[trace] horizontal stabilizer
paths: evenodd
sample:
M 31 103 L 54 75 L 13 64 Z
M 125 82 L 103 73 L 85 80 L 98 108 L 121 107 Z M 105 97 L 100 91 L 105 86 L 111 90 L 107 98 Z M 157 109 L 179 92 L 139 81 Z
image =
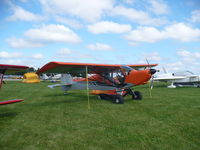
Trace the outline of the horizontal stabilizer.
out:
M 63 85 L 61 84 L 55 84 L 53 85 L 48 85 L 48 87 L 53 89 L 53 88 L 57 87 L 61 87 Z

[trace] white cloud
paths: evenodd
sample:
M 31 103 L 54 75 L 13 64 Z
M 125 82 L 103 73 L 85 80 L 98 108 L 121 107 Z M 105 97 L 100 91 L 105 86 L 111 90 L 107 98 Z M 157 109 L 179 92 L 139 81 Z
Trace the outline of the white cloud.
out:
M 77 19 L 81 19 L 88 22 L 96 22 L 100 20 L 105 16 L 113 16 L 113 15 L 126 17 L 127 18 L 137 23 L 145 25 L 161 25 L 166 23 L 167 22 L 165 18 L 154 18 L 150 17 L 148 13 L 140 10 L 137 10 L 133 8 L 127 8 L 123 6 L 117 6 L 118 2 L 115 0 L 66 0 L 40 0 L 40 2 L 42 6 L 44 11 L 48 14 L 58 16 L 56 15 L 61 15 L 70 18 L 72 17 Z M 152 6 L 154 10 L 158 13 L 162 14 L 167 12 L 167 5 L 158 1 L 152 0 Z M 135 0 L 123 0 L 124 3 L 129 4 L 133 4 Z M 66 22 L 69 23 L 69 20 Z
M 82 27 L 82 24 L 76 20 L 74 19 L 65 18 L 60 16 L 57 16 L 55 17 L 56 21 L 57 21 L 61 23 L 65 24 L 73 28 L 74 28 L 78 29 Z
M 144 58 L 148 59 L 146 60 L 150 62 L 149 63 L 153 62 L 157 62 L 162 60 L 162 59 L 158 52 L 153 52 L 151 53 L 143 54 L 143 58 Z M 145 63 L 147 63 L 146 61 Z
M 169 8 L 167 4 L 165 3 L 163 2 L 165 1 L 159 0 L 150 0 L 151 8 L 150 8 L 153 13 L 154 11 L 154 13 L 159 15 L 166 14 L 169 12 Z
M 127 18 L 132 21 L 142 25 L 161 25 L 166 23 L 167 22 L 166 19 L 160 18 L 154 18 L 150 17 L 148 13 L 140 10 L 137 10 L 133 8 L 127 8 L 123 6 L 116 6 L 112 11 L 113 14 L 116 15 L 122 16 Z
M 162 32 L 161 32 L 155 28 L 153 27 L 138 27 L 137 29 L 132 31 L 127 35 L 126 34 L 125 38 L 133 43 L 144 42 L 148 42 L 152 43 L 160 40 L 164 38 L 165 34 Z
M 30 48 L 41 47 L 48 43 L 77 43 L 81 41 L 80 37 L 76 34 L 70 29 L 62 25 L 59 25 L 52 24 L 48 25 L 44 25 L 39 28 L 27 30 L 24 34 L 25 38 L 16 38 L 14 37 L 10 38 L 7 40 L 9 44 L 12 48 Z
M 175 61 L 170 60 L 172 61 L 160 61 L 159 66 L 158 66 L 162 73 L 162 68 L 160 68 L 164 66 L 168 73 L 169 72 L 182 72 L 187 70 L 191 71 L 195 73 L 200 73 L 200 67 L 199 69 L 200 63 L 200 52 L 193 52 L 186 50 L 177 50 L 176 52 L 177 56 L 178 56 L 176 61 L 174 60 Z M 162 60 L 164 60 L 163 58 Z
M 66 55 L 72 54 L 72 50 L 71 50 L 67 48 L 63 48 L 59 50 L 58 49 L 57 54 L 61 56 Z
M 0 59 L 5 59 L 14 58 L 18 58 L 22 57 L 22 54 L 20 53 L 15 53 L 17 52 L 11 53 L 4 51 L 0 51 Z
M 173 24 L 164 28 L 163 30 L 159 30 L 153 27 L 139 27 L 134 30 L 133 30 L 128 34 L 125 37 L 125 39 L 129 40 L 130 42 L 134 44 L 134 43 L 143 42 L 147 42 L 151 43 L 156 42 L 160 40 L 167 39 L 173 39 L 178 40 L 184 42 L 195 41 L 200 40 L 200 29 L 196 28 L 194 29 L 187 25 L 183 23 L 177 23 Z
M 87 46 L 89 49 L 96 50 L 103 50 L 108 51 L 114 49 L 109 45 L 101 43 L 94 43 L 96 44 L 91 44 Z
M 4 64 L 12 64 L 19 65 L 23 65 L 30 66 L 25 63 L 20 59 L 4 59 L 6 60 L 1 60 L 1 63 Z
M 11 38 L 10 38 L 6 41 L 9 43 L 10 47 L 15 48 L 20 48 L 18 49 L 23 48 L 36 48 L 41 47 L 44 45 L 42 43 L 34 42 L 30 40 L 21 38 L 17 38 L 13 37 Z
M 192 22 L 200 23 L 200 10 L 195 10 L 193 11 L 192 12 L 192 17 L 191 18 Z
M 90 22 L 96 21 L 100 19 L 101 19 L 102 15 L 105 14 L 106 11 L 111 9 L 113 5 L 114 1 L 112 0 L 71 0 L 40 0 L 41 3 L 45 11 L 52 14 L 60 14 L 74 16 Z
M 199 66 L 200 64 L 199 62 L 195 63 L 192 63 L 192 66 L 190 62 L 190 64 L 188 64 L 183 61 L 179 61 L 181 60 L 175 62 L 169 63 L 168 63 L 164 65 L 168 72 L 176 72 L 174 73 L 179 72 L 190 71 L 196 74 L 196 73 L 199 74 L 200 72 Z
M 6 20 L 11 21 L 21 20 L 24 21 L 40 21 L 44 19 L 43 17 L 39 15 L 35 15 L 35 14 L 23 9 L 24 8 L 22 8 L 18 6 L 14 6 L 12 9 L 14 13 L 12 14 L 14 15 L 12 15 L 7 18 L 6 19 Z
M 167 38 L 170 38 L 179 40 L 185 42 L 199 40 L 200 36 L 200 29 L 198 28 L 194 29 L 189 26 L 185 25 L 187 24 L 181 23 L 177 23 L 175 24 L 174 24 L 165 28 L 165 33 Z
M 127 32 L 131 30 L 131 26 L 126 24 L 119 24 L 114 22 L 108 21 L 100 21 L 102 22 L 98 22 L 94 24 L 88 26 L 88 30 L 93 33 L 95 34 L 106 33 L 119 33 L 117 34 Z
M 62 25 L 59 25 L 52 24 L 48 25 L 44 25 L 37 29 L 31 29 L 25 32 L 24 35 L 33 41 L 48 42 L 57 42 L 72 43 L 76 43 L 80 42 L 80 40 L 79 36 L 75 34 L 72 30 Z
M 200 52 L 192 52 L 185 50 L 180 50 L 176 52 L 178 53 L 177 54 L 180 58 L 181 56 L 181 60 L 185 63 L 190 64 L 192 64 L 199 61 L 200 57 Z
M 31 57 L 31 58 L 36 59 L 43 59 L 44 58 L 43 54 L 39 53 L 35 54 L 34 53 Z
M 168 63 L 162 65 L 162 67 L 164 67 L 168 73 L 170 73 L 184 71 L 186 70 L 186 66 L 182 63 L 184 62 L 178 61 L 174 62 Z M 163 68 L 159 68 L 159 69 L 161 72 L 162 73 Z

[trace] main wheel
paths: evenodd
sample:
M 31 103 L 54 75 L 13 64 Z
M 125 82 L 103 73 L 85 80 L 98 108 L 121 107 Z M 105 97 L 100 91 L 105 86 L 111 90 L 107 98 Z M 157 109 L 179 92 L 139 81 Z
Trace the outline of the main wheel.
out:
M 124 99 L 123 96 L 122 96 L 118 94 L 114 96 L 113 99 L 113 103 L 118 104 L 123 104 L 124 103 Z
M 141 100 L 142 98 L 142 93 L 138 91 L 134 91 L 134 94 L 132 95 L 132 99 L 137 100 Z

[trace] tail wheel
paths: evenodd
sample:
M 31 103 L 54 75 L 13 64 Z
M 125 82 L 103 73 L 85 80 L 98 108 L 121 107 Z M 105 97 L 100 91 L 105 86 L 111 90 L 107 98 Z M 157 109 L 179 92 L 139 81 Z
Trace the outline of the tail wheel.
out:
M 124 99 L 123 96 L 122 96 L 118 94 L 114 96 L 113 99 L 113 103 L 118 104 L 123 104 L 124 103 Z
M 132 99 L 137 100 L 141 100 L 142 98 L 142 93 L 138 91 L 134 91 L 133 96 L 132 94 Z

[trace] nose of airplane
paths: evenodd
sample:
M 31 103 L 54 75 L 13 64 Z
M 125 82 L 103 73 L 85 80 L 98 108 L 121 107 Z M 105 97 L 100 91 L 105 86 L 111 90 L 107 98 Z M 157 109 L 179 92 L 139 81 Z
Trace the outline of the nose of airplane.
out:
M 149 72 L 151 75 L 155 74 L 156 73 L 156 69 L 150 69 Z

